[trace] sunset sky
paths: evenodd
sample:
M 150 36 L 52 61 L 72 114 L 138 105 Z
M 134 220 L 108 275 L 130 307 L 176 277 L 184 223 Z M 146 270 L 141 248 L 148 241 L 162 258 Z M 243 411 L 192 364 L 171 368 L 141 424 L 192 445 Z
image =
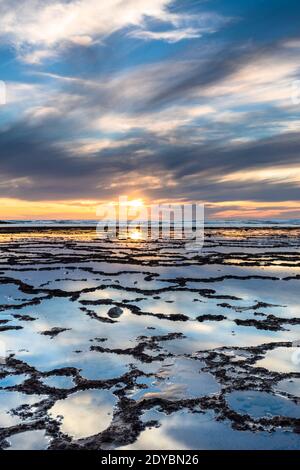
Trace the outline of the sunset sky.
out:
M 99 202 L 116 200 L 122 194 L 152 202 L 205 202 L 208 216 L 224 218 L 279 218 L 300 218 L 300 27 L 300 0 L 56 0 L 0 0 L 0 78 L 6 85 L 6 103 L 0 104 L 0 219 L 29 218 L 96 218 L 96 207 Z

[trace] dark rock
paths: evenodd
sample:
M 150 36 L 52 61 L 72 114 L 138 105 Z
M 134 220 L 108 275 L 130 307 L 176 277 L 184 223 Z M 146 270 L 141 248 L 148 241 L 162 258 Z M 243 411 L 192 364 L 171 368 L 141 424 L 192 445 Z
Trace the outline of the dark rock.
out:
M 110 318 L 118 318 L 122 315 L 123 311 L 120 307 L 115 306 L 115 307 L 110 308 L 108 312 L 107 313 Z

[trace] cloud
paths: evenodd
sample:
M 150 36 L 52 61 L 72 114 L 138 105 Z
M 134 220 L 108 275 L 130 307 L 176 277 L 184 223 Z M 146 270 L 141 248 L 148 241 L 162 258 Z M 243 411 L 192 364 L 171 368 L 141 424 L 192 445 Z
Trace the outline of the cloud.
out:
M 97 40 L 102 39 L 120 30 L 131 27 L 142 27 L 150 19 L 160 22 L 170 24 L 177 28 L 182 22 L 186 23 L 189 19 L 183 14 L 171 12 L 168 8 L 173 2 L 169 0 L 111 0 L 107 2 L 100 2 L 96 0 L 59 1 L 19 0 L 10 2 L 0 1 L 1 29 L 0 36 L 14 45 L 18 51 L 19 57 L 27 63 L 36 64 L 57 54 L 60 48 L 64 48 L 68 43 L 83 46 L 89 46 Z M 166 33 L 161 33 L 161 39 L 173 42 L 185 37 L 195 37 L 196 29 L 187 27 L 183 29 L 178 28 Z M 157 33 L 135 32 L 141 37 L 148 34 L 148 39 L 153 33 L 153 39 L 157 39 Z
M 226 106 L 235 105 L 259 103 L 263 104 L 270 103 L 287 107 L 292 105 L 292 85 L 294 80 L 300 73 L 300 67 L 299 60 L 296 54 L 285 55 L 281 48 L 275 52 L 269 51 L 266 54 L 264 51 L 258 56 L 253 57 L 245 63 L 241 63 L 239 68 L 228 77 L 224 77 L 212 86 L 200 91 L 201 95 L 213 99 L 217 97 L 221 98 Z
M 93 38 L 87 35 L 77 36 L 78 35 L 74 36 L 73 36 L 70 38 L 72 43 L 77 44 L 83 46 L 90 46 L 93 42 Z
M 201 37 L 201 34 L 199 30 L 194 28 L 184 28 L 186 29 L 181 29 L 166 31 L 160 31 L 158 32 L 141 30 L 130 33 L 130 36 L 136 38 L 147 40 L 161 40 L 166 41 L 170 43 L 175 43 L 184 39 L 188 39 L 197 38 Z
M 232 201 L 244 201 L 252 212 L 256 201 L 271 204 L 260 208 L 261 212 L 285 211 L 278 202 L 299 200 L 299 174 L 300 134 L 298 105 L 293 103 L 291 85 L 299 77 L 300 67 L 298 48 L 299 41 L 289 12 L 289 20 L 283 28 L 278 0 L 270 15 L 265 18 L 257 4 L 246 12 L 242 3 L 236 15 L 236 3 L 229 0 L 222 9 L 219 2 L 213 2 L 220 14 L 202 13 L 209 7 L 208 2 L 189 2 L 189 7 L 179 8 L 179 3 L 165 0 L 116 0 L 101 2 L 95 0 L 57 1 L 14 0 L 7 2 L 0 0 L 0 36 L 4 53 L 17 59 L 7 66 L 7 105 L 1 109 L 0 136 L 0 197 L 37 201 L 85 201 L 117 197 L 119 192 L 142 193 L 155 200 L 204 200 L 210 202 L 212 211 L 235 215 L 241 208 Z M 289 204 L 286 213 L 290 214 L 296 209 Z M 224 21 L 225 13 L 236 20 Z M 39 64 L 39 68 L 32 67 L 28 64 Z M 221 201 L 231 204 L 223 207 Z
M 26 48 L 25 50 L 21 55 L 22 61 L 26 63 L 34 65 L 34 64 L 38 64 L 46 60 L 46 59 L 50 59 L 56 57 L 57 57 L 57 50 L 45 49 L 31 50 L 30 52 L 26 52 Z
M 232 21 L 232 18 L 219 15 L 213 12 L 206 12 L 202 11 L 195 14 L 179 13 L 169 13 L 167 18 L 163 21 L 170 23 L 173 27 L 173 29 L 161 29 L 151 30 L 143 28 L 133 30 L 128 33 L 129 37 L 140 39 L 148 41 L 152 40 L 161 41 L 165 41 L 171 43 L 175 43 L 182 40 L 200 38 L 204 35 L 214 33 L 219 29 Z
M 224 144 L 204 139 L 197 142 L 186 139 L 180 140 L 176 131 L 174 140 L 170 139 L 171 128 L 199 115 L 214 114 L 214 109 L 195 108 L 185 115 L 173 109 L 173 114 L 181 116 L 181 122 L 175 120 L 167 127 L 172 111 L 164 117 L 167 128 L 158 129 L 163 117 L 158 120 L 157 129 L 155 127 L 155 118 L 148 118 L 148 122 L 142 120 L 138 129 L 138 121 L 130 123 L 133 129 L 125 131 L 120 139 L 99 137 L 80 139 L 75 137 L 80 131 L 80 121 L 70 121 L 70 130 L 63 114 L 55 114 L 51 108 L 35 109 L 35 116 L 3 130 L 0 134 L 0 141 L 2 152 L 0 163 L 1 181 L 0 196 L 20 197 L 30 199 L 59 199 L 68 198 L 82 199 L 105 198 L 117 195 L 119 190 L 141 190 L 156 199 L 168 197 L 189 200 L 194 199 L 231 200 L 235 197 L 249 199 L 262 198 L 295 197 L 299 190 L 296 176 L 288 168 L 299 168 L 300 133 L 289 133 L 244 143 Z M 280 164 L 282 167 L 282 154 L 285 159 L 285 170 L 280 173 Z M 108 128 L 116 129 L 116 124 L 106 122 Z M 5 181 L 13 182 L 5 185 Z
M 203 116 L 207 116 L 215 111 L 209 106 L 197 106 L 175 107 L 175 106 L 159 112 L 146 114 L 139 114 L 135 116 L 116 114 L 118 113 L 106 113 L 98 120 L 96 125 L 102 130 L 109 133 L 113 130 L 113 132 L 118 132 L 122 133 L 137 129 L 141 129 L 147 132 L 151 132 L 160 135 L 167 135 L 171 132 L 176 130 L 180 127 L 189 125 L 191 123 L 197 118 Z
M 2 24 L 2 35 L 10 35 L 19 46 L 26 43 L 40 45 L 52 46 L 64 40 L 72 40 L 77 37 L 96 36 L 109 34 L 131 24 L 134 25 L 139 24 L 143 21 L 145 16 L 161 19 L 168 20 L 168 14 L 166 8 L 171 0 L 129 0 L 125 2 L 121 0 L 112 0 L 108 2 L 100 2 L 96 0 L 83 0 L 67 2 L 59 1 L 52 1 L 23 0 L 16 2 L 1 2 Z
M 268 168 L 250 170 L 237 172 L 229 173 L 217 180 L 221 183 L 238 182 L 242 183 L 245 182 L 260 182 L 272 184 L 283 183 L 287 182 L 289 183 L 296 184 L 299 188 L 300 184 L 300 165 L 291 165 L 289 166 L 282 165 L 278 166 L 273 166 Z

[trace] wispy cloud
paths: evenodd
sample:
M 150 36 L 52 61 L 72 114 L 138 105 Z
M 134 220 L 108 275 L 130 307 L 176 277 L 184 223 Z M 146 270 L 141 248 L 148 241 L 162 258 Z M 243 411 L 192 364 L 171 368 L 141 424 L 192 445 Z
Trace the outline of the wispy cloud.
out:
M 136 38 L 147 40 L 159 40 L 166 41 L 170 43 L 175 43 L 182 40 L 187 39 L 198 38 L 202 35 L 198 29 L 194 28 L 184 28 L 180 29 L 165 31 L 146 31 L 144 30 L 134 31 L 129 34 L 129 36 Z
M 0 36 L 14 44 L 18 51 L 20 58 L 29 63 L 35 64 L 57 54 L 58 50 L 72 44 L 84 46 L 90 46 L 94 41 L 105 38 L 117 31 L 130 27 L 144 26 L 147 20 L 151 19 L 161 22 L 172 24 L 175 28 L 182 23 L 180 14 L 171 12 L 168 8 L 173 0 L 111 0 L 107 2 L 100 2 L 96 0 L 59 1 L 19 0 L 10 2 L 4 1 L 0 2 L 1 27 Z M 184 37 L 195 37 L 196 30 L 191 28 L 180 29 L 161 34 L 161 38 L 170 41 L 176 41 Z M 157 37 L 157 33 L 153 33 L 153 39 Z M 186 16 L 182 16 L 186 23 Z M 141 35 L 148 33 L 144 31 Z

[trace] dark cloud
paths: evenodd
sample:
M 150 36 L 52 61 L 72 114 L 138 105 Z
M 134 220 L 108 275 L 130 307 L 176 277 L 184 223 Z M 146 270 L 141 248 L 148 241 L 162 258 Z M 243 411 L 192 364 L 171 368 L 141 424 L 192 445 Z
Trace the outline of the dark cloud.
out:
M 189 199 L 202 199 L 214 201 L 229 200 L 233 198 L 244 199 L 262 199 L 267 200 L 294 199 L 298 197 L 298 188 L 293 183 L 272 184 L 244 183 L 233 182 L 221 183 L 216 181 L 227 174 L 233 172 L 267 168 L 276 165 L 293 165 L 299 163 L 300 147 L 300 133 L 289 133 L 244 144 L 223 146 L 210 143 L 196 144 L 172 144 L 166 139 L 144 133 L 131 143 L 125 144 L 121 141 L 119 146 L 86 155 L 64 147 L 61 142 L 53 142 L 49 129 L 50 123 L 46 121 L 43 126 L 21 123 L 0 134 L 1 155 L 0 166 L 1 178 L 0 193 L 2 197 L 13 196 L 27 199 L 100 198 L 116 196 L 120 193 L 120 187 L 108 188 L 121 177 L 123 184 L 129 174 L 128 188 L 122 186 L 122 191 L 131 189 L 131 174 L 135 173 L 144 176 L 155 176 L 164 181 L 166 175 L 170 175 L 177 182 L 177 186 L 151 189 L 151 185 L 142 189 L 154 198 L 178 197 Z

